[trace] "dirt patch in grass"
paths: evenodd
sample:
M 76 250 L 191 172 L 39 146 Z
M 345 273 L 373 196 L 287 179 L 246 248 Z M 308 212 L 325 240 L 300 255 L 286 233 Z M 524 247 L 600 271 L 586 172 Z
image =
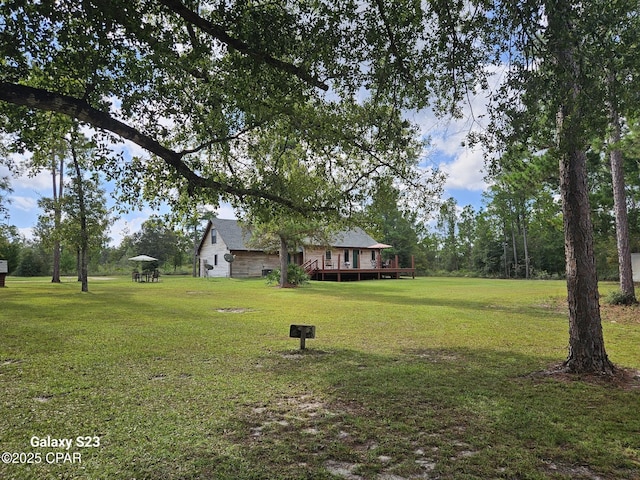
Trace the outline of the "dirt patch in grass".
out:
M 555 313 L 564 315 L 568 314 L 567 298 L 551 298 L 540 303 L 533 305 L 536 307 L 542 309 L 551 311 Z
M 292 360 L 301 360 L 307 357 L 311 357 L 327 355 L 331 352 L 314 349 L 306 348 L 303 350 L 298 349 L 296 350 L 289 350 L 281 352 L 280 355 L 282 358 Z
M 403 433 L 393 441 L 363 427 L 361 420 L 371 416 L 372 412 L 356 402 L 329 400 L 310 393 L 298 395 L 284 396 L 262 404 L 246 405 L 244 435 L 236 438 L 250 451 L 259 456 L 256 449 L 274 456 L 282 448 L 281 444 L 287 445 L 286 451 L 294 444 L 299 465 L 313 469 L 322 468 L 335 477 L 351 480 L 400 480 L 433 478 L 433 473 L 441 463 L 448 464 L 466 461 L 482 453 L 468 443 L 452 437 L 450 428 L 437 432 Z M 448 445 L 442 452 L 437 445 Z M 398 447 L 397 441 L 407 448 Z
M 253 311 L 252 309 L 237 307 L 232 307 L 230 308 L 222 308 L 216 309 L 217 312 L 222 313 L 244 313 Z
M 640 325 L 640 305 L 610 305 L 604 302 L 601 297 L 600 311 L 602 322 L 617 323 L 631 325 Z M 549 298 L 537 306 L 541 308 L 553 311 L 559 314 L 568 315 L 567 299 L 558 297 L 556 298 Z
M 547 369 L 542 371 L 532 373 L 530 376 L 534 378 L 552 378 L 562 382 L 570 382 L 579 381 L 594 385 L 618 388 L 624 390 L 633 390 L 640 389 L 640 370 L 618 367 L 613 375 L 593 374 L 576 374 L 568 372 L 564 369 L 563 364 L 554 364 Z
M 8 358 L 2 361 L 1 360 L 0 366 L 6 366 L 21 363 L 23 362 L 23 360 L 17 359 Z
M 408 351 L 408 354 L 419 358 L 431 363 L 450 363 L 459 362 L 462 357 L 459 353 L 442 350 L 426 349 L 414 349 Z
M 53 397 L 53 395 L 42 395 L 34 398 L 35 401 L 39 403 L 48 403 Z
M 545 461 L 544 464 L 544 469 L 550 474 L 555 475 L 553 476 L 560 475 L 567 476 L 568 478 L 577 479 L 604 480 L 603 477 L 599 476 L 588 467 L 583 465 L 567 465 L 559 462 Z
M 300 287 L 297 284 L 287 283 L 284 285 L 275 285 L 275 288 L 283 288 L 287 289 L 296 288 Z
M 629 306 L 617 305 L 601 305 L 601 317 L 603 322 L 617 323 L 631 325 L 640 325 L 640 306 L 636 305 Z

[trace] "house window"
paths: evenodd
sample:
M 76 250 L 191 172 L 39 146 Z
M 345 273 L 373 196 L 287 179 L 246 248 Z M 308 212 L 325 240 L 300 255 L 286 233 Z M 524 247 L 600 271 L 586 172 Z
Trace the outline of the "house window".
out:
M 218 256 L 216 253 L 214 256 L 214 266 L 217 266 L 218 264 Z
M 211 232 L 211 242 L 212 244 L 216 244 L 217 242 L 217 231 L 214 229 L 212 229 Z
M 376 260 L 375 250 L 372 250 L 371 253 L 371 260 L 374 261 Z
M 346 249 L 344 251 L 344 260 L 345 262 L 349 262 L 349 251 L 350 250 Z
M 330 256 L 332 255 L 331 250 L 327 250 L 325 254 L 325 259 L 327 260 L 331 260 L 332 257 Z

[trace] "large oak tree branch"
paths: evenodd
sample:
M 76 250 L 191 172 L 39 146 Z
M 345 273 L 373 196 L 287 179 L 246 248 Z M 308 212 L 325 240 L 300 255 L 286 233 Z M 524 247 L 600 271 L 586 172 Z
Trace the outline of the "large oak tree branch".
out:
M 400 54 L 395 36 L 386 14 L 385 0 L 376 0 L 376 4 L 389 40 L 389 48 L 395 57 L 395 61 L 401 73 L 406 81 L 411 82 L 413 81 L 410 73 L 403 61 L 403 56 Z
M 0 85 L 0 100 L 10 103 L 27 107 L 31 109 L 47 111 L 63 114 L 89 124 L 99 129 L 109 131 L 140 146 L 146 150 L 160 157 L 173 167 L 190 182 L 200 186 L 203 179 L 188 168 L 181 160 L 181 155 L 163 146 L 159 142 L 118 120 L 114 118 L 109 114 L 93 107 L 84 100 L 42 89 L 2 81 Z
M 188 181 L 190 186 L 228 194 L 241 198 L 246 196 L 260 198 L 276 202 L 295 211 L 306 214 L 316 211 L 332 211 L 332 207 L 321 207 L 317 209 L 310 209 L 303 205 L 297 205 L 289 199 L 272 194 L 262 189 L 248 188 L 232 185 L 198 175 L 183 160 L 184 153 L 176 152 L 161 145 L 158 141 L 113 117 L 108 113 L 94 108 L 84 100 L 73 97 L 52 92 L 42 89 L 6 82 L 0 80 L 0 100 L 16 105 L 24 106 L 31 109 L 54 112 L 69 116 L 99 129 L 111 132 L 138 145 L 149 152 L 154 154 L 162 159 L 180 175 Z
M 226 32 L 224 28 L 209 21 L 203 18 L 188 8 L 180 0 L 159 0 L 159 2 L 190 24 L 196 26 L 208 34 L 235 50 L 251 57 L 260 62 L 274 67 L 280 70 L 291 74 L 311 85 L 327 92 L 329 86 L 294 64 L 282 61 L 264 52 L 257 51 L 243 41 L 233 37 Z

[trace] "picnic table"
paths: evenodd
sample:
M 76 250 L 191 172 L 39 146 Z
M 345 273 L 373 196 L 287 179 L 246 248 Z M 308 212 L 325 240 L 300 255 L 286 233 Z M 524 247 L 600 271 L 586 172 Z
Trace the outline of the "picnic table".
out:
M 154 282 L 154 281 L 159 282 L 160 275 L 158 269 L 151 271 L 143 271 L 142 273 L 135 271 L 132 274 L 132 281 L 143 283 Z

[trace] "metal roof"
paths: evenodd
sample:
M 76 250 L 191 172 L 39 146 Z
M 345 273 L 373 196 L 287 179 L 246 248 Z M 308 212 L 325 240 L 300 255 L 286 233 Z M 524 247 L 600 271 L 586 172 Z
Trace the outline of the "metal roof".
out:
M 331 241 L 331 246 L 337 247 L 360 248 L 367 248 L 377 243 L 376 241 L 359 227 L 354 227 L 354 228 L 337 233 Z
M 216 229 L 218 235 L 226 245 L 229 250 L 242 251 L 259 251 L 259 249 L 246 247 L 251 237 L 251 233 L 247 228 L 242 228 L 238 220 L 224 219 L 213 218 L 210 222 L 210 226 Z M 332 247 L 353 248 L 370 248 L 378 243 L 358 226 L 354 228 L 337 233 L 330 242 Z M 209 228 L 207 228 L 205 238 L 209 233 Z
M 214 218 L 211 222 L 215 228 L 219 237 L 221 237 L 229 250 L 250 251 L 260 249 L 249 249 L 246 245 L 251 238 L 251 233 L 247 228 L 243 229 L 237 220 L 223 219 Z

